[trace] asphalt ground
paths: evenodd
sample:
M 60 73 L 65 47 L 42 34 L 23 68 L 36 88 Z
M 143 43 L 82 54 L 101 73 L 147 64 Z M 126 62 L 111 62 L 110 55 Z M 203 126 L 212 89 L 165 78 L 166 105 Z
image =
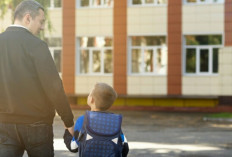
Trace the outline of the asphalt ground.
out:
M 165 112 L 143 111 L 112 111 L 116 113 L 121 113 L 123 116 L 123 122 L 122 127 L 123 131 L 126 136 L 129 143 L 130 151 L 127 157 L 232 157 L 232 121 L 204 121 L 203 118 L 208 113 L 184 112 Z M 69 152 L 65 147 L 62 137 L 64 132 L 64 128 L 62 122 L 58 116 L 56 116 L 53 124 L 54 130 L 54 141 L 55 157 L 78 157 L 78 154 Z M 73 110 L 76 119 L 86 111 L 83 110 Z M 26 152 L 24 157 L 27 157 Z

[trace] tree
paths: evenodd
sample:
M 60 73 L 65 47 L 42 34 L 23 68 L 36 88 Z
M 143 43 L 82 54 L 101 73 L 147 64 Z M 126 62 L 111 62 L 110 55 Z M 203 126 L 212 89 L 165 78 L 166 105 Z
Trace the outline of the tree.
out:
M 1 13 L 0 18 L 3 19 L 5 14 L 8 12 L 6 11 L 11 11 L 12 15 L 12 22 L 13 20 L 13 15 L 16 7 L 19 3 L 23 1 L 24 0 L 0 0 L 0 11 Z M 52 30 L 52 24 L 49 16 L 48 11 L 47 12 L 50 2 L 50 0 L 35 0 L 38 2 L 44 7 L 45 11 L 45 15 L 47 20 L 46 29 L 50 30 L 48 31 L 51 32 Z M 44 32 L 41 32 L 43 33 L 39 35 L 43 38 L 44 36 Z

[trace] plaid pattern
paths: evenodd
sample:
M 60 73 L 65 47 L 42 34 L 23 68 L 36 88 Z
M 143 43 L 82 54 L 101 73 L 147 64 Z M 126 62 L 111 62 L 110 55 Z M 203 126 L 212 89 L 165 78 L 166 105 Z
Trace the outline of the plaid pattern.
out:
M 106 135 L 112 135 L 120 131 L 121 125 L 121 115 L 113 114 L 109 113 L 95 112 L 89 112 L 88 116 L 89 124 L 90 127 L 94 132 Z
M 89 157 L 108 157 L 112 155 L 114 156 L 114 146 L 108 141 L 99 141 L 93 140 L 88 144 L 87 144 L 84 155 L 82 156 Z

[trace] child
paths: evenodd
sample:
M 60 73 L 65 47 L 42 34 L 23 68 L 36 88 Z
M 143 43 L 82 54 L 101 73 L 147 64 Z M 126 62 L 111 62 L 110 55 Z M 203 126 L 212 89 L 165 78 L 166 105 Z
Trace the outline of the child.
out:
M 123 116 L 107 112 L 106 112 L 112 105 L 117 97 L 117 94 L 114 89 L 110 86 L 104 83 L 96 83 L 94 87 L 90 93 L 88 97 L 87 103 L 90 107 L 92 111 L 86 111 L 85 115 L 80 116 L 77 120 L 75 124 L 74 133 L 74 138 L 66 128 L 64 135 L 64 141 L 68 149 L 72 152 L 78 152 L 79 147 L 79 157 L 85 157 L 89 156 L 96 157 L 104 157 L 108 156 L 121 157 L 126 157 L 129 151 L 128 143 L 124 135 L 121 130 L 121 125 L 122 117 Z

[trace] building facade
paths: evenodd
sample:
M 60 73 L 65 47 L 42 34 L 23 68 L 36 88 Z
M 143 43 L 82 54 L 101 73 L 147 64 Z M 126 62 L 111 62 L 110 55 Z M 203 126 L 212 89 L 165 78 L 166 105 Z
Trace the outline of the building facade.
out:
M 185 107 L 214 107 L 218 105 L 232 105 L 232 0 L 82 0 L 56 1 L 52 0 L 49 12 L 54 28 L 52 32 L 45 33 L 58 69 L 61 74 L 66 92 L 72 98 L 73 102 L 82 105 L 86 104 L 86 97 L 93 86 L 97 82 L 105 82 L 113 86 L 119 95 L 119 97 L 115 104 L 117 106 L 152 106 Z

